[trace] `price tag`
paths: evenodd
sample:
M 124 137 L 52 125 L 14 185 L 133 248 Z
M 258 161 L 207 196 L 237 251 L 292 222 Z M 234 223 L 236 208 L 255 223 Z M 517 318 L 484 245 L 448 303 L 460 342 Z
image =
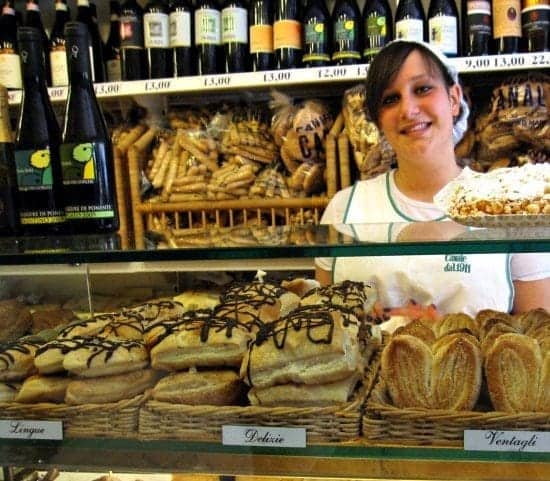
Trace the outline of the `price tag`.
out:
M 271 84 L 272 83 L 287 81 L 290 81 L 292 77 L 292 72 L 287 70 L 285 71 L 268 71 L 263 74 L 263 83 Z
M 49 96 L 52 101 L 64 99 L 67 93 L 67 91 L 65 87 L 52 87 L 54 88 L 49 88 L 48 91 Z
M 500 451 L 529 452 L 546 453 L 550 452 L 550 432 L 526 431 L 479 430 L 464 430 L 464 449 L 471 451 Z
M 231 75 L 212 75 L 210 76 L 205 76 L 203 79 L 203 87 L 229 87 L 231 83 Z
M 63 436 L 62 421 L 49 421 L 27 420 L 0 420 L 0 438 L 20 439 L 33 440 L 37 439 L 48 440 L 62 440 Z
M 537 53 L 534 53 L 529 56 L 529 61 L 530 59 L 529 65 L 533 67 L 549 67 L 550 65 L 550 52 L 541 52 Z
M 226 426 L 222 426 L 222 445 L 250 446 L 298 448 L 306 447 L 306 428 L 300 428 L 265 427 L 261 426 L 247 426 L 230 425 Z
M 94 89 L 97 96 L 112 95 L 118 95 L 121 90 L 121 84 L 118 82 L 109 82 L 107 83 L 99 83 L 94 85 Z
M 164 90 L 167 90 L 171 88 L 172 82 L 170 79 L 161 79 L 159 80 L 149 80 L 145 81 L 144 88 L 145 92 L 156 92 Z
M 339 79 L 346 78 L 347 74 L 347 67 L 333 67 L 331 68 L 323 68 L 319 70 L 318 75 L 319 79 Z

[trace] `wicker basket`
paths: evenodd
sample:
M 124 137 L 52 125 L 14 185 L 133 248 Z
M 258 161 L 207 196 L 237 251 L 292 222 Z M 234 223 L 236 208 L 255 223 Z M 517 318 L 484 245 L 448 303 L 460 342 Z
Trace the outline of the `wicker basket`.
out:
M 363 434 L 366 439 L 376 443 L 387 442 L 391 444 L 431 445 L 438 446 L 463 446 L 464 430 L 471 429 L 529 430 L 544 431 L 550 431 L 550 413 L 512 413 L 489 411 L 467 411 L 433 410 L 422 408 L 397 408 L 392 405 L 384 381 L 379 377 L 367 401 L 366 408 L 362 424 Z
M 17 403 L 0 403 L 0 419 L 55 421 L 62 421 L 64 438 L 123 438 L 136 439 L 138 431 L 139 407 L 146 400 L 146 395 L 141 395 L 114 403 L 74 405 L 48 403 L 27 404 Z

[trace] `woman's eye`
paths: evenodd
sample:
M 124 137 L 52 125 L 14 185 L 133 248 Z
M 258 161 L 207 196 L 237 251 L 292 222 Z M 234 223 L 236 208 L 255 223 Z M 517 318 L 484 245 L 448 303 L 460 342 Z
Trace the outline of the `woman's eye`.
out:
M 419 93 L 426 93 L 428 92 L 433 88 L 429 85 L 425 85 L 417 87 L 416 91 Z
M 397 101 L 398 97 L 397 95 L 392 95 L 384 97 L 383 96 L 381 104 L 384 106 L 393 104 L 394 103 Z

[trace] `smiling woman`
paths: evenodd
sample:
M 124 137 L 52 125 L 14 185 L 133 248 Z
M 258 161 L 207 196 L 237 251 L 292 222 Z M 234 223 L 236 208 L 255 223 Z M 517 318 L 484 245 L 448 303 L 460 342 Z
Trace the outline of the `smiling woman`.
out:
M 442 54 L 426 43 L 397 40 L 389 44 L 378 53 L 369 67 L 366 82 L 366 103 L 367 113 L 394 150 L 397 160 L 397 168 L 375 178 L 359 182 L 335 195 L 325 211 L 321 222 L 329 224 L 364 224 L 353 229 L 359 239 L 364 233 L 372 241 L 372 231 L 366 224 L 386 224 L 388 228 L 380 240 L 401 239 L 416 221 L 428 225 L 449 219 L 433 202 L 434 195 L 462 172 L 455 155 L 455 146 L 466 132 L 469 109 L 463 97 L 456 70 Z M 473 315 L 479 310 L 489 308 L 502 311 L 523 311 L 537 307 L 550 308 L 550 254 L 508 254 L 474 255 L 460 255 L 460 265 L 448 261 L 444 255 L 409 257 L 322 258 L 316 260 L 318 281 L 325 283 L 358 280 L 374 283 L 383 307 L 403 307 L 411 298 L 422 304 L 434 304 L 441 313 L 463 312 Z

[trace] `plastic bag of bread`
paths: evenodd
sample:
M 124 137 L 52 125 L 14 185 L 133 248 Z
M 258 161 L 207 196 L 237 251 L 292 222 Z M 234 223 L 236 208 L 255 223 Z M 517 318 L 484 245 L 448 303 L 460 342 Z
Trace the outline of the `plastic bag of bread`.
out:
M 512 76 L 493 90 L 491 99 L 485 110 L 477 118 L 475 124 L 476 143 L 475 148 L 475 158 L 477 162 L 477 170 L 487 170 L 493 167 L 506 167 L 528 163 L 543 162 L 548 160 L 548 152 L 550 148 L 550 129 L 548 105 L 550 98 L 550 77 L 537 72 L 526 75 Z

